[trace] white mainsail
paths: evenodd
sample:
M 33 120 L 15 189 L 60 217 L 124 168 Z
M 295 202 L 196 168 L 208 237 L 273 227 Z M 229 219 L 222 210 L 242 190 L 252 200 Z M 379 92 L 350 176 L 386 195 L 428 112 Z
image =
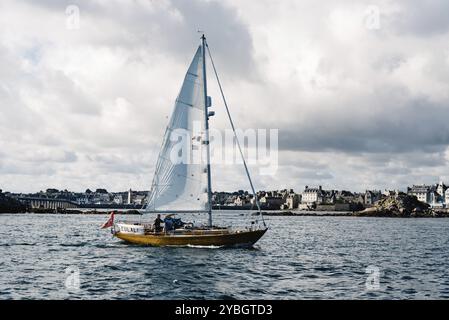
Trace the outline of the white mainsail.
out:
M 186 74 L 179 94 L 176 100 L 175 107 L 165 133 L 161 150 L 159 155 L 146 209 L 146 211 L 159 211 L 163 212 L 170 211 L 207 211 L 209 207 L 208 196 L 207 166 L 204 155 L 207 147 L 203 142 L 205 138 L 205 110 L 203 64 L 203 58 L 202 45 L 197 51 Z

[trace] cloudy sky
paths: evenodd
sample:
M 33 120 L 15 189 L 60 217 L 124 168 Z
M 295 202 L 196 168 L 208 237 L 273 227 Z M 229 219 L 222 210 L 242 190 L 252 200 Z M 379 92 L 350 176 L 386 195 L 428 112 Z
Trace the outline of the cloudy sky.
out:
M 275 175 L 261 175 L 253 168 L 256 189 L 292 188 L 302 189 L 305 184 L 351 190 L 403 188 L 412 183 L 433 183 L 441 179 L 449 182 L 449 35 L 449 2 L 445 0 L 373 0 L 369 1 L 265 0 L 252 1 L 232 0 L 99 0 L 66 2 L 59 0 L 1 0 L 0 6 L 0 186 L 3 190 L 31 192 L 51 187 L 79 190 L 101 187 L 114 191 L 132 189 L 149 189 L 162 136 L 187 67 L 199 43 L 198 29 L 205 30 L 238 128 L 279 129 L 279 167 Z M 214 189 L 229 190 L 249 188 L 240 165 L 213 171 Z M 217 115 L 212 122 L 213 127 L 225 128 L 225 112 L 211 79 L 210 88 Z M 79 26 L 75 17 L 79 8 Z

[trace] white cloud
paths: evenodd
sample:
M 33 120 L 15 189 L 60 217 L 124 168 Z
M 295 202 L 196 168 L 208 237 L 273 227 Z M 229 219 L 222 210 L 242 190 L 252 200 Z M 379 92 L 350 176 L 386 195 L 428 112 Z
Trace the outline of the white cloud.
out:
M 34 191 L 48 187 L 68 188 L 79 190 L 98 186 L 118 190 L 131 188 L 148 189 L 162 134 L 187 66 L 198 43 L 197 29 L 205 29 L 237 126 L 244 128 L 280 128 L 280 167 L 276 177 L 255 176 L 257 188 L 296 187 L 321 184 L 331 188 L 357 189 L 405 186 L 410 183 L 427 182 L 447 175 L 448 167 L 449 119 L 449 45 L 447 41 L 449 25 L 441 13 L 447 8 L 446 1 L 398 1 L 382 0 L 363 3 L 356 1 L 205 1 L 74 1 L 80 7 L 80 29 L 66 29 L 66 5 L 58 1 L 5 1 L 0 4 L 0 182 L 5 190 Z M 216 189 L 239 189 L 246 185 L 242 172 L 229 168 L 213 172 Z M 211 124 L 224 129 L 226 122 L 224 110 L 219 102 L 219 93 L 211 78 L 210 87 L 217 115 Z M 366 10 L 370 5 L 379 8 L 379 28 L 366 28 Z

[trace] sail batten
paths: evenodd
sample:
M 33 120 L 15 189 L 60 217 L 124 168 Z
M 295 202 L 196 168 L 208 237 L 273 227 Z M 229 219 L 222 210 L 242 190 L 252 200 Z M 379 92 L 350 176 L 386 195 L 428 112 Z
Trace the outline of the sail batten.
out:
M 175 106 L 166 130 L 157 163 L 155 173 L 145 212 L 181 211 L 186 212 L 206 212 L 208 207 L 207 176 L 204 170 L 203 155 L 206 148 L 197 137 L 202 135 L 205 130 L 204 119 L 205 115 L 203 58 L 204 58 L 201 45 L 196 52 L 184 79 L 181 89 L 175 101 Z

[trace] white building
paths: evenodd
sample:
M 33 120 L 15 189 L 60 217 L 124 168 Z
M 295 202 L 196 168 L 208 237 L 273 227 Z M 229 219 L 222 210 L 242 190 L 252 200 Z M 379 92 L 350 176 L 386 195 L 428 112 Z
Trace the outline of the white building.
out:
M 431 199 L 431 187 L 427 185 L 414 185 L 410 188 L 409 186 L 407 194 L 416 196 L 419 201 L 426 203 L 431 203 L 433 199 Z
M 301 203 L 309 204 L 322 202 L 321 201 L 322 197 L 323 190 L 322 192 L 322 187 L 320 186 L 317 188 L 309 188 L 307 185 L 301 196 Z
M 238 206 L 243 206 L 251 203 L 251 199 L 249 197 L 243 196 L 237 196 L 237 197 L 234 202 L 235 205 Z
M 446 208 L 449 207 L 449 187 L 445 192 L 445 204 Z
M 144 195 L 135 195 L 137 196 L 133 197 L 133 204 L 138 205 L 142 205 L 146 202 L 145 201 L 146 196 Z
M 118 205 L 124 204 L 123 203 L 123 199 L 122 195 L 118 194 L 114 196 L 113 202 Z

